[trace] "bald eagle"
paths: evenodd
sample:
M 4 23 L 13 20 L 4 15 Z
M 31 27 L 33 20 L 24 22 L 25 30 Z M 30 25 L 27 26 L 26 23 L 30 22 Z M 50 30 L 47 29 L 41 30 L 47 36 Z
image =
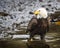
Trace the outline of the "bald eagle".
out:
M 28 41 L 31 40 L 31 38 L 33 38 L 33 36 L 37 34 L 40 35 L 41 38 L 41 40 L 44 40 L 46 32 L 48 32 L 49 31 L 48 20 L 47 20 L 48 15 L 47 12 L 45 8 L 40 8 L 34 11 L 33 13 L 32 12 L 30 12 L 31 14 L 35 14 L 36 17 L 34 17 L 30 20 L 29 24 L 28 24 L 27 31 L 29 31 L 30 32 L 30 38 L 28 39 Z M 37 17 L 37 18 L 36 18 Z

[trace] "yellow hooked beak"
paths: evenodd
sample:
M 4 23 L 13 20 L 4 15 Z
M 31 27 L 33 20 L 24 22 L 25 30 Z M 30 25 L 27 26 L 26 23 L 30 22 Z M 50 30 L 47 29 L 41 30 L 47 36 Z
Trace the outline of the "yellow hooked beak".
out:
M 39 9 L 38 11 L 34 11 L 35 16 L 36 15 L 40 14 L 40 13 Z

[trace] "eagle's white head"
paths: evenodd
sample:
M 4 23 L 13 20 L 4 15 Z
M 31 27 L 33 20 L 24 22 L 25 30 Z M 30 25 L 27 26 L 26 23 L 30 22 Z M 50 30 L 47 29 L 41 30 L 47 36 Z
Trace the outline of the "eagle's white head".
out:
M 44 8 L 40 8 L 35 11 L 34 10 L 34 14 L 38 17 L 36 18 L 47 18 L 48 17 L 48 13 L 46 9 Z

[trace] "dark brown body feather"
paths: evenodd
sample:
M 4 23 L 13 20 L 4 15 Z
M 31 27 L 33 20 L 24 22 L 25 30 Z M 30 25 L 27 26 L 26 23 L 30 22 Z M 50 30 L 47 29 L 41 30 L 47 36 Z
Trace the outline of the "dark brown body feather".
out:
M 44 39 L 46 32 L 50 31 L 49 30 L 48 20 L 43 18 L 39 19 L 35 18 L 32 18 L 29 23 L 27 29 L 30 33 L 30 38 L 28 39 L 31 39 L 34 35 L 38 34 L 36 35 L 40 35 L 42 41 L 42 39 Z

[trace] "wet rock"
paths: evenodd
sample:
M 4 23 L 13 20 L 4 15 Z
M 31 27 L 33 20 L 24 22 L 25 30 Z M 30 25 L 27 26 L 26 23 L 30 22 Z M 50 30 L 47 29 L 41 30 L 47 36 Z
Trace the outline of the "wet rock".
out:
M 51 4 L 48 4 L 49 7 L 51 7 Z
M 26 43 L 21 41 L 22 40 L 1 40 L 0 43 L 0 48 L 27 48 Z
M 59 15 L 60 17 L 60 11 L 57 11 L 53 14 L 51 14 L 52 18 L 56 19 Z
M 12 19 L 13 19 L 12 15 L 11 18 Z
M 40 41 L 31 41 L 27 42 L 27 44 L 28 48 L 50 48 L 50 47 L 46 42 Z
M 19 8 L 19 11 L 23 11 L 24 9 L 23 8 Z
M 49 9 L 47 8 L 45 9 L 49 11 Z
M 4 12 L 0 12 L 0 15 L 5 16 L 9 15 L 9 14 Z

